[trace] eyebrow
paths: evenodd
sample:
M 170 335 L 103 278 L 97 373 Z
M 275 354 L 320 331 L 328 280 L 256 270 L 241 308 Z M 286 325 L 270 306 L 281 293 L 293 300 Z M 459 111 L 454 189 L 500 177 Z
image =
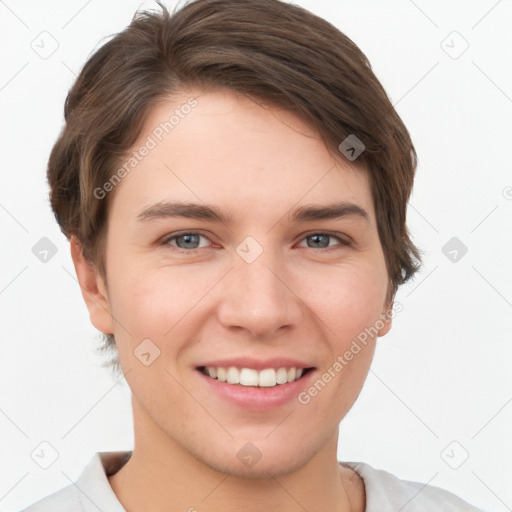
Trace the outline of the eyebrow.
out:
M 233 217 L 231 213 L 224 214 L 219 208 L 211 205 L 185 202 L 159 202 L 145 209 L 137 215 L 137 221 L 142 222 L 157 219 L 180 217 L 207 220 L 229 224 L 233 221 Z M 310 221 L 337 219 L 347 217 L 359 217 L 370 222 L 368 213 L 361 207 L 353 203 L 345 202 L 338 202 L 324 205 L 305 205 L 300 207 L 287 216 L 289 221 L 294 223 Z
M 338 202 L 325 205 L 307 205 L 300 207 L 295 211 L 289 217 L 292 222 L 322 220 L 335 219 L 352 216 L 360 217 L 369 223 L 370 221 L 368 213 L 361 207 L 353 203 L 345 202 Z

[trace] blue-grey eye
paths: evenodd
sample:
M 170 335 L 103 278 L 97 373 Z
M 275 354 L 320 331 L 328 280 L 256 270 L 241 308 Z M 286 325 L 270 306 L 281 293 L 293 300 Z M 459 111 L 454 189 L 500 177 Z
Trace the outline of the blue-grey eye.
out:
M 350 242 L 343 237 L 328 233 L 318 232 L 307 235 L 303 238 L 301 244 L 302 244 L 305 240 L 308 248 L 321 249 L 335 248 L 337 246 L 341 247 L 350 245 Z M 332 241 L 336 242 L 330 244 Z
M 188 249 L 194 249 L 199 248 L 201 235 L 195 234 L 185 234 L 174 237 L 176 244 L 179 248 Z M 179 242 L 183 241 L 183 245 Z
M 329 246 L 329 239 L 333 237 L 330 235 L 318 233 L 318 234 L 309 235 L 309 236 L 305 238 L 309 240 L 314 240 L 313 243 L 316 244 L 311 247 L 313 248 L 324 248 Z M 310 247 L 312 246 L 308 244 L 309 248 Z
M 329 235 L 326 233 L 315 233 L 315 234 L 307 236 L 305 240 L 313 240 L 313 246 L 308 243 L 308 247 L 310 247 L 313 249 L 324 249 L 329 247 L 329 242 L 331 238 L 337 239 L 342 242 L 342 240 L 338 237 L 333 235 Z

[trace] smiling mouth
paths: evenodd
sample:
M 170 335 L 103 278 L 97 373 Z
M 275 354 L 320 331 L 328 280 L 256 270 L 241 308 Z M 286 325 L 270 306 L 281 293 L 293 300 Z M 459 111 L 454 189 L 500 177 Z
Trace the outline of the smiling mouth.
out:
M 223 367 L 211 367 L 201 366 L 196 369 L 205 375 L 213 379 L 227 384 L 250 387 L 272 388 L 299 380 L 315 368 L 297 368 L 293 367 L 289 368 L 268 368 L 260 371 L 249 368 Z

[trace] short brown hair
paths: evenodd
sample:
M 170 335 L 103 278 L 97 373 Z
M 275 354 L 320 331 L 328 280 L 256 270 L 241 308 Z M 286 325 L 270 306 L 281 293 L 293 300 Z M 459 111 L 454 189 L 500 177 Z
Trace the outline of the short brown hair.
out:
M 80 241 L 84 256 L 95 265 L 106 282 L 104 251 L 109 196 L 99 200 L 93 192 L 109 180 L 122 158 L 136 141 L 148 112 L 157 101 L 173 96 L 191 86 L 207 89 L 224 87 L 293 112 L 317 130 L 329 151 L 340 156 L 339 144 L 352 134 L 365 145 L 357 160 L 369 173 L 379 235 L 385 257 L 389 277 L 388 300 L 392 301 L 399 285 L 405 283 L 419 269 L 421 262 L 419 251 L 410 239 L 406 223 L 406 212 L 417 163 L 416 153 L 407 130 L 373 72 L 365 55 L 351 40 L 331 24 L 301 7 L 278 0 L 193 0 L 171 13 L 159 1 L 160 12 L 137 12 L 129 26 L 106 43 L 89 58 L 67 97 L 64 110 L 66 123 L 51 153 L 48 166 L 51 205 L 62 231 L 69 238 L 73 235 Z M 107 335 L 107 346 L 115 347 L 113 336 Z

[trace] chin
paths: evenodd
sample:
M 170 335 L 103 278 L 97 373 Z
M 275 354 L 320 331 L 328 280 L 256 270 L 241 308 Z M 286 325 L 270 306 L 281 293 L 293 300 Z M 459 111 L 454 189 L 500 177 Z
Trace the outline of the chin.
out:
M 277 477 L 289 474 L 294 472 L 301 468 L 307 461 L 300 463 L 300 461 L 280 458 L 274 456 L 266 460 L 263 457 L 250 467 L 241 463 L 235 455 L 230 461 L 226 460 L 219 460 L 209 466 L 217 471 L 224 474 L 236 477 L 256 480 L 261 479 L 268 480 L 269 476 Z
M 303 448 L 304 443 L 299 440 L 297 444 L 290 443 L 284 444 L 280 438 L 271 439 L 272 433 L 269 438 L 262 437 L 252 439 L 244 438 L 233 439 L 218 453 L 210 453 L 208 457 L 199 457 L 202 462 L 216 471 L 228 475 L 251 479 L 268 479 L 269 475 L 280 476 L 295 472 L 305 465 L 314 454 L 314 449 L 310 447 L 311 454 L 306 453 Z

